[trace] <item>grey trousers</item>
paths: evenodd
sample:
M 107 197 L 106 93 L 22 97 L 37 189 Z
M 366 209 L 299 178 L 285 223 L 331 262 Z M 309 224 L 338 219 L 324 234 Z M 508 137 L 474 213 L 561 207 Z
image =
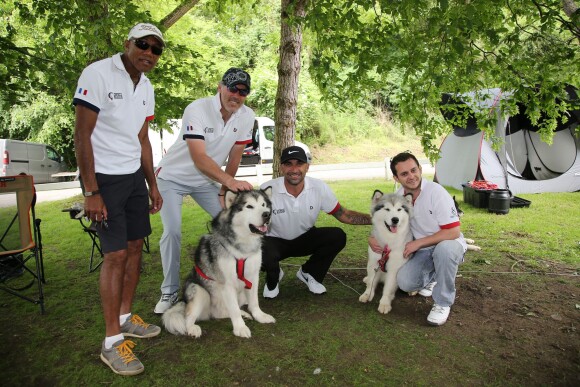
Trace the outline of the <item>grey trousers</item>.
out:
M 441 242 L 435 246 L 419 250 L 402 266 L 397 275 L 397 282 L 400 289 L 406 292 L 413 292 L 423 289 L 429 282 L 436 281 L 437 285 L 434 287 L 432 296 L 435 303 L 445 307 L 451 306 L 454 302 L 456 293 L 455 280 L 459 265 L 463 262 L 464 253 L 463 246 L 458 242 L 454 240 L 447 240 Z
M 171 294 L 178 290 L 180 286 L 180 262 L 182 227 L 182 206 L 184 196 L 189 195 L 209 214 L 214 218 L 222 209 L 218 198 L 219 186 L 212 184 L 199 187 L 192 187 L 176 183 L 171 181 L 157 178 L 158 188 L 163 199 L 163 204 L 160 213 L 163 226 L 163 232 L 160 242 L 160 249 L 164 278 L 161 287 L 161 294 Z

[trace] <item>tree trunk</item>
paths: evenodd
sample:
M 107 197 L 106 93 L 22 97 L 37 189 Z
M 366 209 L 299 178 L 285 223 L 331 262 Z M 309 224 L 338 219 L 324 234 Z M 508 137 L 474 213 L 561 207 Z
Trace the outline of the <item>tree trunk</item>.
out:
M 565 13 L 572 21 L 570 30 L 577 38 L 580 43 L 580 29 L 578 21 L 578 17 L 580 17 L 579 10 L 579 6 L 577 5 L 575 0 L 562 0 L 562 7 Z
M 174 24 L 192 8 L 200 1 L 198 0 L 184 0 L 170 13 L 166 17 L 162 19 L 160 23 L 164 28 L 166 30 L 170 28 Z
M 296 125 L 296 117 L 298 93 L 298 82 L 301 65 L 302 31 L 302 19 L 306 13 L 305 8 L 309 0 L 281 0 L 281 34 L 279 50 L 280 54 L 278 69 L 278 85 L 275 103 L 275 115 L 274 119 L 276 127 L 274 143 L 273 177 L 279 177 L 279 157 L 283 148 L 294 145 Z

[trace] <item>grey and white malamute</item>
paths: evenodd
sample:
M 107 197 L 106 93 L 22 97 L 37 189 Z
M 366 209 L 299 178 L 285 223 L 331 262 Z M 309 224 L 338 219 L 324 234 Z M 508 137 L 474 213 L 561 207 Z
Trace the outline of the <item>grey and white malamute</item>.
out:
M 212 220 L 212 233 L 202 236 L 194 256 L 195 266 L 184 284 L 182 301 L 177 303 L 164 313 L 162 319 L 165 327 L 171 334 L 200 337 L 202 330 L 196 322 L 210 319 L 231 318 L 234 335 L 247 338 L 251 337 L 251 332 L 244 322 L 243 317 L 252 318 L 261 323 L 274 323 L 275 319 L 261 310 L 258 303 L 258 285 L 262 256 L 261 250 L 262 236 L 266 233 L 271 215 L 271 187 L 264 190 L 258 190 L 236 193 L 229 191 L 225 194 L 225 208 Z M 249 314 L 240 308 L 247 303 Z
M 385 314 L 389 313 L 392 309 L 391 304 L 398 287 L 396 277 L 399 270 L 405 263 L 405 259 L 403 255 L 406 243 L 412 240 L 412 234 L 410 228 L 410 220 L 413 214 L 412 199 L 411 195 L 402 196 L 394 194 L 383 194 L 380 190 L 375 190 L 371 201 L 372 233 L 378 243 L 384 249 L 382 254 L 375 253 L 369 246 L 368 253 L 367 275 L 363 280 L 367 285 L 364 293 L 359 297 L 359 301 L 365 303 L 371 301 L 374 297 L 376 288 L 379 283 L 384 283 L 382 296 L 379 303 L 378 312 Z

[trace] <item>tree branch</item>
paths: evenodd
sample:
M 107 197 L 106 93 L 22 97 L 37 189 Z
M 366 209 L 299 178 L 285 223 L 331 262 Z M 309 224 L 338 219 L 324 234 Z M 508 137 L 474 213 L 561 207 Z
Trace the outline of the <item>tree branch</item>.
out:
M 164 18 L 159 23 L 166 29 L 168 29 L 195 6 L 199 3 L 199 0 L 184 0 L 170 13 Z

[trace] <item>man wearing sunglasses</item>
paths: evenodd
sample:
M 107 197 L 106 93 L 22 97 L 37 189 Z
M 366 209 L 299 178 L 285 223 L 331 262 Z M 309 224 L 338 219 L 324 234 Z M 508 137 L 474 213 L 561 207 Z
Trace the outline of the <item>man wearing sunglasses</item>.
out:
M 216 95 L 196 100 L 186 107 L 182 120 L 182 127 L 178 138 L 161 161 L 156 172 L 159 189 L 164 201 L 161 214 L 164 230 L 160 242 L 160 247 L 164 276 L 161 288 L 161 297 L 154 310 L 158 314 L 162 314 L 177 301 L 180 282 L 181 226 L 182 218 L 181 209 L 184 196 L 189 195 L 209 214 L 214 218 L 223 208 L 223 196 L 227 189 L 235 192 L 253 189 L 250 182 L 234 179 L 245 147 L 252 142 L 252 132 L 255 116 L 254 112 L 244 104 L 251 89 L 251 78 L 247 72 L 239 68 L 230 68 L 224 74 L 218 85 Z M 227 159 L 225 173 L 221 168 Z
M 122 375 L 135 375 L 143 372 L 144 366 L 131 350 L 136 345 L 125 337 L 149 338 L 160 334 L 160 327 L 143 322 L 139 316 L 131 313 L 132 302 L 139 279 L 143 239 L 151 233 L 149 214 L 157 213 L 162 206 L 162 199 L 154 176 L 151 145 L 148 136 L 148 124 L 154 117 L 155 98 L 152 85 L 144 74 L 155 67 L 165 45 L 162 33 L 153 25 L 141 22 L 131 29 L 124 44 L 124 52 L 94 63 L 85 68 L 80 77 L 73 101 L 76 113 L 75 132 L 75 151 L 83 190 L 85 215 L 102 226 L 97 228 L 104 257 L 99 280 L 99 285 L 106 330 L 100 357 L 115 373 Z

